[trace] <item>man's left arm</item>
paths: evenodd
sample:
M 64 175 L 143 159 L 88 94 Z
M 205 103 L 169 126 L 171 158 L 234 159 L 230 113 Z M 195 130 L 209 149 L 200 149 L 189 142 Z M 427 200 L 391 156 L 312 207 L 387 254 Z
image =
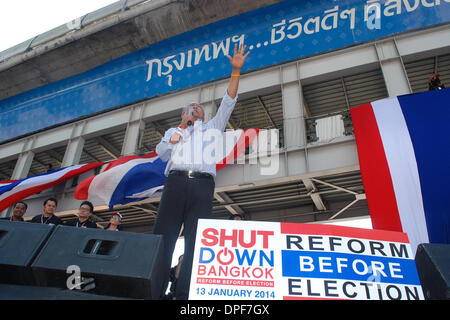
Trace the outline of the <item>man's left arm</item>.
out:
M 229 96 L 227 92 L 225 92 L 220 105 L 215 116 L 207 123 L 207 127 L 217 129 L 221 131 L 225 130 L 227 123 L 234 109 L 237 99 L 237 94 L 233 99 Z
M 220 106 L 214 118 L 210 120 L 209 127 L 224 131 L 227 123 L 232 113 L 237 100 L 237 95 L 241 70 L 246 58 L 250 52 L 245 53 L 246 47 L 241 44 L 238 51 L 237 43 L 234 48 L 234 53 L 233 57 L 227 56 L 229 60 L 232 67 L 232 72 L 227 90 L 223 98 Z

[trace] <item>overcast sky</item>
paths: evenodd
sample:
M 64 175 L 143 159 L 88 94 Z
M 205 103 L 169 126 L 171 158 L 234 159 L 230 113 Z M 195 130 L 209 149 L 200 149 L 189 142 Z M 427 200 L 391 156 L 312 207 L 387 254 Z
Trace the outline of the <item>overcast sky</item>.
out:
M 77 18 L 115 2 L 118 0 L 0 0 L 0 52 L 32 38 L 37 35 L 43 33 Z

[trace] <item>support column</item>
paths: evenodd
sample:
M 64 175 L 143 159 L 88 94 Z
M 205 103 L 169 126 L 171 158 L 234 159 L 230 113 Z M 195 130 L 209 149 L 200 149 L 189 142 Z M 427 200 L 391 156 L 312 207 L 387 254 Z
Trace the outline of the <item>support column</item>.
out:
M 284 146 L 287 151 L 306 145 L 305 127 L 303 94 L 300 81 L 293 81 L 286 83 L 282 83 L 283 122 L 284 134 Z M 283 81 L 290 79 L 289 74 L 294 72 L 292 70 L 285 69 L 281 71 Z M 294 75 L 290 76 L 294 78 Z
M 79 164 L 82 153 L 84 146 L 85 140 L 82 135 L 85 127 L 85 122 L 75 125 L 72 130 L 71 138 L 68 143 L 64 157 L 62 161 L 61 167 L 65 167 L 73 165 Z
M 205 114 L 205 122 L 206 122 L 212 119 L 215 115 L 218 107 L 214 100 L 215 88 L 214 84 L 213 86 L 205 87 L 200 88 L 198 100 L 202 107 L 203 107 Z
M 35 154 L 33 151 L 29 150 L 23 152 L 20 154 L 11 177 L 11 180 L 19 180 L 27 177 Z M 0 217 L 10 217 L 12 214 L 12 207 L 10 207 L 0 212 Z M 32 145 L 34 140 L 28 140 L 24 146 L 24 150 L 30 149 Z
M 132 155 L 136 154 L 139 148 L 140 141 L 144 134 L 145 127 L 145 123 L 142 119 L 143 105 L 141 105 L 131 109 L 130 114 L 129 122 L 126 131 L 123 143 L 121 154 L 123 156 L 128 155 Z
M 68 145 L 67 146 L 61 166 L 62 167 L 67 167 L 67 166 L 79 164 L 84 146 L 85 140 L 83 137 L 79 137 L 70 141 Z
M 139 148 L 139 143 L 141 139 L 144 134 L 145 126 L 145 121 L 140 120 L 133 122 L 129 123 L 126 132 L 124 140 L 121 154 L 123 156 L 128 155 L 132 155 L 136 154 Z
M 391 40 L 379 43 L 375 43 L 375 48 L 382 71 L 389 97 L 413 93 L 412 91 L 403 62 L 402 58 L 398 50 L 395 40 Z
M 24 145 L 21 154 L 20 154 L 11 177 L 11 180 L 17 180 L 21 179 L 26 178 L 29 172 L 35 153 L 31 151 L 34 144 L 34 138 L 30 138 L 32 139 L 27 140 Z
M 207 103 L 203 103 L 201 104 L 204 110 L 205 114 L 205 122 L 206 122 L 212 119 L 215 115 L 217 111 L 217 107 L 215 103 L 213 102 L 209 102 Z

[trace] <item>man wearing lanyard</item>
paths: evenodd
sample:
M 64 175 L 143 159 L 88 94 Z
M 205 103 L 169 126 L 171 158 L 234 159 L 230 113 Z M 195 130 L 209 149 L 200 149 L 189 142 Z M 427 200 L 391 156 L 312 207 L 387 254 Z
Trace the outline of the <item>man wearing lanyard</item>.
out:
M 68 226 L 73 226 L 79 228 L 97 228 L 97 224 L 89 220 L 89 218 L 93 212 L 93 208 L 94 208 L 91 202 L 87 201 L 83 201 L 80 206 L 79 208 L 78 215 L 78 219 L 69 220 L 64 224 Z
M 22 222 L 24 221 L 23 216 L 25 213 L 27 209 L 27 204 L 21 201 L 20 201 L 16 203 L 13 208 L 13 214 L 11 217 L 1 218 L 0 220 L 7 220 L 11 221 Z
M 167 177 L 159 206 L 153 233 L 163 235 L 164 247 L 163 260 L 166 273 L 166 284 L 168 277 L 174 248 L 182 225 L 184 224 L 185 248 L 183 262 L 177 284 L 176 299 L 183 300 L 188 298 L 197 222 L 199 218 L 206 218 L 211 215 L 214 190 L 215 186 L 216 164 L 202 154 L 208 146 L 206 130 L 216 130 L 221 134 L 224 130 L 237 100 L 240 71 L 249 52 L 245 54 L 246 46 L 240 45 L 239 50 L 236 44 L 233 57 L 227 56 L 232 67 L 232 72 L 229 84 L 215 117 L 204 124 L 204 112 L 202 107 L 196 103 L 188 104 L 183 111 L 180 127 L 167 130 L 161 141 L 156 147 L 156 152 L 163 161 L 168 161 L 165 173 Z M 180 152 L 190 151 L 191 157 L 180 156 Z M 200 154 L 201 160 L 197 159 Z
M 37 223 L 53 225 L 57 225 L 62 224 L 62 220 L 54 214 L 56 211 L 57 204 L 57 200 L 54 198 L 50 198 L 46 200 L 45 200 L 43 204 L 43 209 L 44 213 L 40 215 L 38 215 L 32 218 L 31 222 L 33 223 Z

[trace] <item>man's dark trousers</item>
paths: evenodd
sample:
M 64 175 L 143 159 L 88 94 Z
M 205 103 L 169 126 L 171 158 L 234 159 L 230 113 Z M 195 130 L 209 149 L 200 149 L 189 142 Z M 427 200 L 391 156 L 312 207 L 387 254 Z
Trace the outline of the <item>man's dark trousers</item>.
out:
M 153 233 L 163 235 L 164 249 L 163 258 L 166 277 L 164 289 L 167 287 L 169 272 L 171 266 L 172 256 L 175 246 L 182 224 L 184 223 L 185 250 L 179 277 L 177 281 L 176 296 L 177 300 L 186 300 L 188 297 L 196 233 L 198 219 L 203 218 L 207 218 L 211 216 L 215 184 L 213 177 L 190 178 L 186 176 L 182 176 L 170 174 L 166 180 L 160 203 Z

